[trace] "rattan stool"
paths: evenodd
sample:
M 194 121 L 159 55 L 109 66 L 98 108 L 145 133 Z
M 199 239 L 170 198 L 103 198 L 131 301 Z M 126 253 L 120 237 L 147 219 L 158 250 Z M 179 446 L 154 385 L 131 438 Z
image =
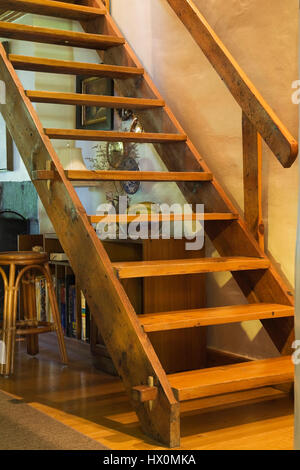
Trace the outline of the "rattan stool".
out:
M 7 376 L 13 373 L 14 365 L 14 351 L 16 335 L 26 335 L 27 339 L 27 352 L 31 355 L 35 355 L 39 352 L 38 339 L 38 334 L 52 331 L 56 331 L 61 359 L 64 364 L 68 362 L 63 333 L 60 321 L 60 317 L 57 304 L 55 292 L 49 267 L 47 253 L 27 252 L 2 252 L 0 255 L 0 266 L 5 266 L 9 266 L 9 278 L 7 278 L 5 271 L 0 267 L 0 273 L 3 279 L 5 289 L 2 328 L 0 331 L 0 339 L 2 342 L 0 345 L 0 374 Z M 53 322 L 39 321 L 37 319 L 35 285 L 35 276 L 37 272 L 42 273 L 45 277 L 47 285 L 51 310 L 52 312 Z M 24 319 L 17 321 L 18 293 L 21 286 L 21 294 Z

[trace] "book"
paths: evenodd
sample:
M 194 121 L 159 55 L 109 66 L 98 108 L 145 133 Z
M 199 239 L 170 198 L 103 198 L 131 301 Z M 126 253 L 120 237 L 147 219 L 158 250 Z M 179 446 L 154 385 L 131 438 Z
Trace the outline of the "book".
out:
M 75 278 L 73 274 L 67 274 L 65 277 L 66 298 L 66 335 L 70 337 L 73 337 L 72 328 L 72 316 L 73 314 L 72 309 L 73 311 L 72 299 L 70 299 L 70 291 L 71 293 L 70 287 L 75 285 Z
M 67 261 L 69 260 L 66 254 L 64 253 L 50 253 L 50 261 Z
M 68 305 L 69 305 L 68 311 L 69 317 L 69 324 L 68 328 L 69 336 L 73 338 L 77 338 L 77 328 L 76 307 L 76 289 L 75 285 L 70 285 L 69 288 L 69 301 Z
M 87 302 L 86 305 L 86 342 L 90 342 L 90 312 Z
M 41 314 L 41 321 L 47 321 L 46 308 L 46 280 L 44 277 L 40 277 L 39 281 L 40 295 Z
M 39 279 L 37 276 L 35 279 L 35 288 L 36 302 L 36 306 L 37 320 L 40 321 L 41 321 L 41 295 Z
M 88 305 L 84 296 L 83 292 L 81 292 L 81 337 L 82 341 L 89 342 L 90 342 L 90 313 Z
M 67 331 L 67 327 L 66 310 L 66 289 L 64 281 L 60 281 L 59 284 L 59 306 L 61 321 L 62 328 L 65 335 L 66 335 Z
M 86 341 L 86 303 L 85 298 L 83 292 L 81 292 L 81 339 L 82 341 Z
M 46 279 L 42 276 L 37 276 L 35 279 L 35 288 L 36 306 L 37 320 L 40 321 L 48 321 L 47 316 L 47 311 L 46 313 L 47 308 L 46 303 L 47 290 L 46 285 Z

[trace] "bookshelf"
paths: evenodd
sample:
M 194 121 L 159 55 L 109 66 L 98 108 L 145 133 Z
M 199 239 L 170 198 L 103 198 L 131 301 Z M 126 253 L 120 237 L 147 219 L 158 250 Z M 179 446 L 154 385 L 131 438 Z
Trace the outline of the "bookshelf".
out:
M 139 279 L 128 279 L 122 280 L 123 286 L 137 314 L 179 310 L 205 307 L 206 298 L 205 291 L 205 275 L 201 274 L 194 275 Z M 163 366 L 168 373 L 194 368 L 198 369 L 204 367 L 206 360 L 206 328 L 195 328 L 190 330 L 180 330 L 149 333 L 149 337 Z M 178 259 L 189 257 L 199 257 L 204 256 L 204 250 L 185 252 L 185 240 L 161 240 L 108 240 L 102 242 L 112 262 L 166 259 Z M 81 341 L 82 335 L 81 289 L 68 261 L 49 261 L 56 288 L 62 279 L 67 286 L 67 279 L 73 279 L 76 295 L 76 339 Z M 115 368 L 98 329 L 91 317 L 88 339 L 93 359 L 94 365 L 99 369 L 110 374 L 116 374 Z M 41 246 L 46 253 L 63 253 L 63 249 L 55 233 L 43 235 L 20 235 L 18 241 L 18 250 L 23 251 L 31 250 L 35 246 Z

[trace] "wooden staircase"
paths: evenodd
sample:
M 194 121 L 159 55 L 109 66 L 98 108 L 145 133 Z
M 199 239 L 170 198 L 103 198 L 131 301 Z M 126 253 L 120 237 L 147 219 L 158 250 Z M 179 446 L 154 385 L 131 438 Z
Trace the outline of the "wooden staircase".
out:
M 114 364 L 122 379 L 144 431 L 147 435 L 171 447 L 180 446 L 180 413 L 179 402 L 193 399 L 293 381 L 293 366 L 290 355 L 293 338 L 293 296 L 261 247 L 256 206 L 251 209 L 257 219 L 251 228 L 251 219 L 242 219 L 177 121 L 116 26 L 100 0 L 85 0 L 78 4 L 46 0 L 3 0 L 1 9 L 75 19 L 81 22 L 85 33 L 65 31 L 0 22 L 0 37 L 96 49 L 104 64 L 89 64 L 7 54 L 0 45 L 0 79 L 6 83 L 6 104 L 0 105 L 0 109 L 50 219 L 68 256 Z M 91 224 L 101 221 L 101 216 L 87 215 L 73 187 L 74 181 L 88 181 L 127 180 L 133 178 L 142 181 L 175 181 L 189 204 L 205 204 L 205 230 L 221 257 L 112 263 Z M 254 320 L 260 320 L 281 355 L 277 358 L 178 373 L 167 376 L 148 338 L 149 332 L 191 328 Z M 208 308 L 137 315 L 121 283 L 121 279 L 184 275 L 231 271 L 249 304 L 229 307 Z M 64 171 L 50 139 L 152 143 L 169 172 L 76 171 Z M 297 156 L 297 144 L 243 74 L 238 86 L 248 89 L 244 95 L 230 88 L 243 110 L 245 157 L 250 153 L 253 176 L 258 175 L 257 130 L 284 166 L 290 166 Z M 145 129 L 143 133 L 65 129 L 44 129 L 31 102 L 79 105 L 87 104 L 115 108 L 133 108 Z M 119 96 L 112 97 L 24 90 L 15 70 L 42 71 L 47 73 L 109 77 L 113 78 Z M 189 21 L 200 22 L 206 29 L 202 46 L 207 48 L 210 62 L 230 59 L 201 16 L 192 10 Z M 168 2 L 186 21 L 192 2 L 184 0 Z M 181 220 L 179 216 L 159 215 L 160 219 Z M 213 57 L 208 41 L 213 41 L 218 47 Z M 201 219 L 201 215 L 193 213 L 190 220 Z M 237 73 L 235 65 L 230 62 L 233 74 Z M 189 186 L 191 182 L 202 182 L 199 186 Z M 222 77 L 222 70 L 220 66 L 217 70 Z M 232 79 L 226 75 L 225 82 Z

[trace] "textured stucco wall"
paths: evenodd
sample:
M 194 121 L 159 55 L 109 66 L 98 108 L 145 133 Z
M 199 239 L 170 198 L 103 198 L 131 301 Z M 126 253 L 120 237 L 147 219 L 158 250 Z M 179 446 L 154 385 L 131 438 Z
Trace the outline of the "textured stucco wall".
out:
M 149 71 L 160 91 L 191 138 L 239 210 L 243 211 L 241 116 L 241 110 L 221 80 L 165 0 L 112 0 L 112 15 L 142 62 Z M 298 110 L 291 100 L 292 89 L 291 84 L 298 76 L 297 66 L 298 0 L 265 0 L 196 0 L 198 7 L 266 99 L 293 134 L 297 137 Z M 292 285 L 294 280 L 294 256 L 296 233 L 298 179 L 297 163 L 289 170 L 283 169 L 270 151 L 264 145 L 263 182 L 264 191 L 263 198 L 264 220 L 266 227 L 266 250 Z M 275 354 L 276 350 L 257 321 L 245 324 L 210 329 L 210 344 L 231 351 L 259 357 Z M 229 274 L 219 274 L 215 276 L 208 276 L 208 305 L 222 305 L 244 302 Z M 208 254 L 213 251 L 208 244 Z
M 296 262 L 296 274 L 295 279 L 296 301 L 295 322 L 295 326 L 296 340 L 300 342 L 300 205 L 298 202 L 298 224 L 297 239 Z M 300 364 L 298 363 L 295 367 L 295 443 L 295 450 L 300 450 Z M 300 37 L 299 40 L 299 48 L 298 52 L 299 56 L 299 78 L 300 76 Z M 299 5 L 299 12 L 298 17 L 300 26 L 300 2 Z M 300 107 L 299 109 L 299 117 L 300 115 Z M 299 359 L 299 354 L 297 354 L 297 355 Z M 300 203 L 300 196 L 299 201 Z

